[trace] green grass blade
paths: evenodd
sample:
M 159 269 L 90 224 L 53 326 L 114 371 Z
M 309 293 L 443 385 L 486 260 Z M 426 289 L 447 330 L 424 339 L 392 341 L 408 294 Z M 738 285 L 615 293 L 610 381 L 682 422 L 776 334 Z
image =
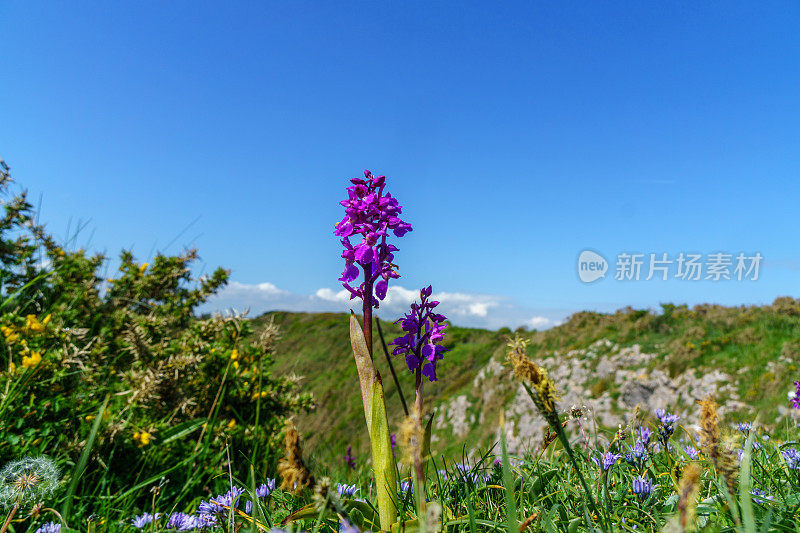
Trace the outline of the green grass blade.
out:
M 79 482 L 88 461 L 92 448 L 103 418 L 104 413 L 110 400 L 110 394 L 107 394 L 96 416 L 85 446 L 74 471 L 72 477 L 61 511 L 61 515 L 66 522 L 72 507 L 72 502 Z

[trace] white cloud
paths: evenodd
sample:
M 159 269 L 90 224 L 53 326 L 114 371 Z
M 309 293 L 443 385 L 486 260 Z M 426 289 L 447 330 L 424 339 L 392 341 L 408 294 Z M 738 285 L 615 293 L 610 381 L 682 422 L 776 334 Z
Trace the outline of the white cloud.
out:
M 553 321 L 548 318 L 541 316 L 535 316 L 525 321 L 523 324 L 524 325 L 532 329 L 539 329 L 547 327 L 553 325 Z
M 276 310 L 307 312 L 345 312 L 350 309 L 359 310 L 361 303 L 359 299 L 351 299 L 349 291 L 344 289 L 320 288 L 310 295 L 298 294 L 281 289 L 268 282 L 249 284 L 233 281 L 211 300 L 200 308 L 201 313 L 235 309 L 239 311 L 249 310 L 252 317 L 265 312 Z M 541 329 L 555 325 L 569 312 L 562 310 L 525 308 L 506 297 L 495 295 L 443 291 L 433 293 L 431 299 L 441 302 L 436 311 L 445 315 L 452 323 L 460 326 L 493 329 L 508 327 L 512 329 L 523 326 L 533 329 Z M 419 300 L 419 290 L 411 290 L 395 283 L 390 285 L 386 298 L 381 302 L 376 314 L 383 319 L 394 320 L 407 312 L 411 303 Z

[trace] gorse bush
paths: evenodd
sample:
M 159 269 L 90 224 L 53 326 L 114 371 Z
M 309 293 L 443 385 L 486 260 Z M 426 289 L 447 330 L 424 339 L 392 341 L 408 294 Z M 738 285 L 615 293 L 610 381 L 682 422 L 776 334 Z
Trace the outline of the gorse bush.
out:
M 122 251 L 116 276 L 101 276 L 107 258 L 61 247 L 38 222 L 24 194 L 11 195 L 8 168 L 4 164 L 0 184 L 6 214 L 0 223 L 0 319 L 2 372 L 0 379 L 0 457 L 5 463 L 26 456 L 49 455 L 65 468 L 64 491 L 58 495 L 71 523 L 104 509 L 129 508 L 153 501 L 152 486 L 158 486 L 159 497 L 189 502 L 216 476 L 224 473 L 245 479 L 274 470 L 285 416 L 312 407 L 312 398 L 299 389 L 296 377 L 274 376 L 271 371 L 277 328 L 267 327 L 256 337 L 249 322 L 241 315 L 198 318 L 194 310 L 228 282 L 228 272 L 222 269 L 196 280 L 190 270 L 198 255 L 193 249 L 176 256 L 156 255 L 150 263 L 137 263 L 131 252 Z

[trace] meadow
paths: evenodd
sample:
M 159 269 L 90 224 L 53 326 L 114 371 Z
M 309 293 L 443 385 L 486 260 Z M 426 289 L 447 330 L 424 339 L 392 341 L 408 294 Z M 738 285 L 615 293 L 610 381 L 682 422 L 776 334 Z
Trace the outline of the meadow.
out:
M 0 498 L 5 514 L 1 531 L 67 532 L 72 531 L 468 531 L 800 531 L 800 458 L 797 417 L 800 398 L 793 391 L 800 345 L 800 301 L 785 297 L 766 307 L 664 306 L 659 312 L 625 309 L 613 314 L 579 313 L 547 332 L 455 328 L 438 310 L 429 285 L 404 316 L 376 318 L 390 283 L 397 278 L 397 244 L 411 228 L 384 177 L 366 173 L 348 184 L 335 234 L 342 244 L 343 273 L 334 273 L 360 304 L 361 314 L 299 314 L 276 312 L 252 319 L 239 315 L 200 316 L 196 309 L 227 284 L 229 273 L 221 268 L 206 277 L 192 277 L 195 249 L 142 262 L 123 250 L 116 272 L 107 272 L 108 258 L 55 240 L 40 222 L 24 193 L 15 194 L 8 166 L 0 168 L 4 210 L 0 225 L 0 326 L 3 354 L 0 383 Z

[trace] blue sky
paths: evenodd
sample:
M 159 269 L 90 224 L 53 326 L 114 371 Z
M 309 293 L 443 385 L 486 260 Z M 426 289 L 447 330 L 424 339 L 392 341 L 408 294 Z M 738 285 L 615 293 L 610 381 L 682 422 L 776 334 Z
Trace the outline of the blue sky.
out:
M 423 285 L 432 284 L 455 323 L 492 327 L 524 324 L 545 327 L 582 308 L 610 311 L 623 306 L 657 307 L 660 302 L 742 304 L 766 303 L 781 295 L 797 295 L 800 261 L 795 232 L 800 191 L 800 39 L 800 3 L 531 2 L 100 2 L 38 3 L 7 1 L 0 4 L 3 34 L 0 38 L 0 156 L 10 165 L 17 181 L 41 204 L 41 218 L 62 238 L 81 220 L 88 222 L 74 243 L 114 255 L 125 246 L 144 261 L 156 250 L 174 253 L 188 245 L 199 247 L 205 271 L 219 265 L 232 269 L 233 286 L 213 305 L 266 309 L 345 310 L 347 303 L 339 297 L 340 247 L 332 232 L 349 179 L 368 168 L 386 176 L 414 231 L 398 242 L 401 279 L 380 315 L 392 319 Z M 620 253 L 760 253 L 764 258 L 757 281 L 614 281 L 614 259 Z M 577 277 L 577 257 L 585 248 L 600 252 L 610 263 L 607 277 L 587 285 Z

